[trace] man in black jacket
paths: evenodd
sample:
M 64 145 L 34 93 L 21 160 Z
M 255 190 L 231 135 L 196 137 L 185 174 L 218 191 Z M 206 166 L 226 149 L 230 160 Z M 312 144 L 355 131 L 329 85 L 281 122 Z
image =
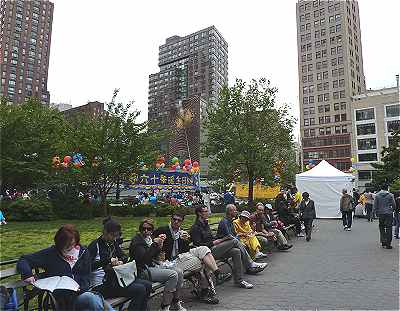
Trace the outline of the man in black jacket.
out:
M 183 271 L 189 271 L 196 272 L 200 277 L 200 282 L 201 289 L 200 296 L 200 300 L 205 303 L 216 304 L 219 302 L 214 292 L 214 287 L 211 279 L 207 277 L 207 273 L 203 270 L 203 265 L 216 276 L 217 284 L 220 284 L 231 277 L 231 273 L 222 273 L 219 269 L 212 254 L 210 249 L 206 246 L 202 246 L 191 249 L 189 245 L 190 243 L 190 237 L 188 233 L 180 228 L 184 220 L 184 216 L 178 212 L 174 212 L 169 225 L 156 229 L 153 233 L 153 237 L 157 237 L 161 234 L 165 234 L 166 238 L 164 241 L 161 251 L 165 253 L 165 259 L 170 261 L 175 260 L 178 267 Z
M 130 303 L 128 309 L 129 311 L 146 310 L 149 297 L 152 290 L 152 282 L 138 278 L 131 284 L 124 288 L 116 287 L 110 281 L 110 274 L 114 272 L 111 271 L 113 266 L 117 266 L 125 263 L 129 260 L 120 247 L 118 240 L 121 235 L 121 228 L 120 224 L 111 218 L 108 218 L 103 221 L 103 233 L 99 238 L 91 242 L 88 247 L 91 257 L 92 268 L 91 279 L 91 284 L 97 292 L 100 292 L 105 298 L 126 297 L 133 298 Z
M 243 280 L 243 276 L 241 251 L 236 247 L 239 242 L 235 239 L 228 236 L 221 239 L 214 239 L 212 232 L 208 223 L 208 211 L 206 207 L 201 205 L 196 208 L 196 222 L 192 225 L 190 235 L 194 245 L 197 246 L 206 246 L 210 248 L 215 259 L 228 258 L 232 258 L 233 264 L 233 275 L 235 284 L 240 287 L 248 289 L 253 288 L 253 285 Z
M 301 203 L 299 208 L 300 212 L 300 218 L 303 219 L 305 227 L 306 236 L 306 240 L 307 242 L 311 240 L 312 224 L 314 218 L 315 220 L 316 216 L 314 201 L 309 198 L 309 193 L 305 192 L 302 195 L 303 199 Z

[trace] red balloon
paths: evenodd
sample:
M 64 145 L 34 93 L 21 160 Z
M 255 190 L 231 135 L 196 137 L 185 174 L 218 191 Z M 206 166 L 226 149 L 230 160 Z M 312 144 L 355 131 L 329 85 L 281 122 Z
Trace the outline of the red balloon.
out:
M 199 162 L 195 161 L 194 161 L 192 165 L 194 167 L 199 167 Z
M 165 156 L 164 158 L 163 156 L 159 158 L 159 162 L 161 163 L 165 163 Z
M 184 162 L 185 166 L 187 166 L 191 164 L 191 160 L 190 159 L 186 159 Z
M 69 163 L 72 159 L 72 157 L 68 155 L 64 157 L 64 161 L 65 163 Z

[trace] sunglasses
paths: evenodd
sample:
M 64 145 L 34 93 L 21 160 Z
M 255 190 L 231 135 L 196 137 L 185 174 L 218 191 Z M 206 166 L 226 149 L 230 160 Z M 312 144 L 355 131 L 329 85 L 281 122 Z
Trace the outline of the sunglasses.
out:
M 143 227 L 142 230 L 145 231 L 153 231 L 153 228 L 149 227 Z

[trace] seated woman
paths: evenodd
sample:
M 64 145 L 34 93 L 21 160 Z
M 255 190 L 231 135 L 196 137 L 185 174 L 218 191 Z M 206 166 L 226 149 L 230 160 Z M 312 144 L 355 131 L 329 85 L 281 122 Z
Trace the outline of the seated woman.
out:
M 250 222 L 250 213 L 247 211 L 243 211 L 239 216 L 239 218 L 233 221 L 234 228 L 236 232 L 236 234 L 240 237 L 240 241 L 250 250 L 252 257 L 259 258 L 268 257 L 260 251 L 261 246 L 254 232 L 251 227 Z
M 55 235 L 54 239 L 55 245 L 32 254 L 21 256 L 17 264 L 17 269 L 25 282 L 33 284 L 35 280 L 31 269 L 38 268 L 45 269 L 44 277 L 61 276 L 67 276 L 74 279 L 78 283 L 80 287 L 75 303 L 76 310 L 94 310 L 98 311 L 109 310 L 114 310 L 103 298 L 100 294 L 89 291 L 90 285 L 91 264 L 90 259 L 90 255 L 86 247 L 80 245 L 80 237 L 79 233 L 74 226 L 70 224 L 66 224 L 61 227 Z
M 204 271 L 204 267 L 215 275 L 218 285 L 231 277 L 231 273 L 224 273 L 220 271 L 210 250 L 207 246 L 201 246 L 193 248 L 190 248 L 190 235 L 185 231 L 180 228 L 184 220 L 184 215 L 178 212 L 174 212 L 171 218 L 169 225 L 161 227 L 154 231 L 153 238 L 163 234 L 167 237 L 166 238 L 163 244 L 162 252 L 165 252 L 165 259 L 169 261 L 175 261 L 175 266 L 184 271 L 188 271 L 197 272 L 200 277 L 199 284 L 200 282 L 201 291 L 199 296 L 201 301 L 206 303 L 215 304 L 219 302 L 216 296 L 213 283 L 211 279 L 207 277 L 207 271 Z
M 183 271 L 177 268 L 162 268 L 159 264 L 159 256 L 166 236 L 162 234 L 152 239 L 152 234 L 154 229 L 154 225 L 152 219 L 144 219 L 139 226 L 139 233 L 131 239 L 130 249 L 129 247 L 130 259 L 135 259 L 138 270 L 138 274 L 143 278 L 147 278 L 152 281 L 157 282 L 164 283 L 164 290 L 161 305 L 161 309 L 165 311 L 169 311 L 171 303 L 174 305 L 174 310 L 182 311 L 186 311 L 180 300 L 183 283 Z M 146 266 L 148 268 L 149 276 L 146 270 Z
M 117 266 L 127 262 L 128 258 L 123 252 L 117 240 L 121 234 L 121 228 L 120 224 L 111 218 L 108 218 L 103 221 L 103 231 L 101 236 L 89 244 L 88 248 L 91 256 L 92 271 L 91 278 L 91 286 L 93 286 L 95 291 L 99 292 L 106 298 L 124 297 L 133 298 L 130 303 L 128 309 L 130 311 L 143 310 L 147 310 L 147 304 L 152 288 L 152 283 L 148 281 L 137 278 L 134 282 L 125 288 L 115 287 L 108 277 L 108 274 L 113 266 Z

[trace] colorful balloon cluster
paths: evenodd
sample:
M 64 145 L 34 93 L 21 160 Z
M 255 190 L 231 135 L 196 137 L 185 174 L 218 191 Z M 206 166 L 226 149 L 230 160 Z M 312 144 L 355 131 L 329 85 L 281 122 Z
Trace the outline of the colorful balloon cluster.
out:
M 158 158 L 156 162 L 156 168 L 157 170 L 162 169 L 166 168 L 165 167 L 165 158 L 166 157 L 162 156 Z
M 188 173 L 196 174 L 200 172 L 200 167 L 199 162 L 195 161 L 192 163 L 193 162 L 189 159 L 187 159 L 183 162 L 183 166 L 181 167 L 179 163 L 179 159 L 176 157 L 175 157 L 171 159 L 172 166 L 171 167 L 172 172 L 173 171 L 177 171 L 181 170 L 185 172 L 190 172 Z
M 359 170 L 357 170 L 355 162 L 356 162 L 356 158 L 354 157 L 352 157 L 351 160 L 352 165 L 349 169 L 348 171 L 351 173 L 355 173 Z
M 171 168 L 172 171 L 179 171 L 181 168 L 179 163 L 179 159 L 177 157 L 173 157 L 171 160 L 172 165 Z
M 309 170 L 316 166 L 316 160 L 309 160 L 308 164 L 306 165 L 306 169 Z
M 273 167 L 273 173 L 274 175 L 273 179 L 275 183 L 278 183 L 280 180 L 281 175 L 283 170 L 284 164 L 285 166 L 285 161 L 281 160 L 280 160 L 276 162 Z
M 85 164 L 83 160 L 83 156 L 79 153 L 75 153 L 72 157 L 70 155 L 66 155 L 63 159 L 62 163 L 59 156 L 54 156 L 52 159 L 52 167 L 57 169 L 62 167 L 63 168 L 74 167 L 78 168 L 83 166 Z

